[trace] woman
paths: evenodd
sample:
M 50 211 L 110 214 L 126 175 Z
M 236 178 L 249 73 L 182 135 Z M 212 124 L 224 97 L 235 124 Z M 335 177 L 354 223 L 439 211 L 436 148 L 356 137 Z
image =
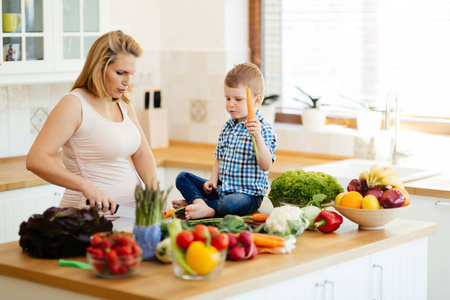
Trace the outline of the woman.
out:
M 84 66 L 70 93 L 64 96 L 51 112 L 30 150 L 26 162 L 27 169 L 49 182 L 66 188 L 60 206 L 82 207 L 88 198 L 91 206 L 99 205 L 105 213 L 109 209 L 113 214 L 116 204 L 133 207 L 135 202 L 134 189 L 147 177 L 149 186 L 152 181 L 157 182 L 156 167 L 154 157 L 137 119 L 135 111 L 127 95 L 136 67 L 136 59 L 142 55 L 142 49 L 132 37 L 119 30 L 106 33 L 95 41 L 89 52 Z M 62 146 L 62 160 L 66 168 L 62 167 L 54 158 L 55 154 Z M 129 163 L 130 156 L 135 168 Z

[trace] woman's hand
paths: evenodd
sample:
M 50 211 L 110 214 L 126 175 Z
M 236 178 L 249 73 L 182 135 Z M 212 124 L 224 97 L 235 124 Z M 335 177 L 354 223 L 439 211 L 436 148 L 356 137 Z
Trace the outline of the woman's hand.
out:
M 96 205 L 100 207 L 101 211 L 105 212 L 109 210 L 110 210 L 111 214 L 115 213 L 116 208 L 116 204 L 114 200 L 105 192 L 88 183 L 87 187 L 82 191 L 83 195 L 88 199 L 89 199 L 89 205 L 90 207 L 94 207 Z M 83 201 L 80 205 L 81 206 L 85 204 Z
M 205 193 L 210 194 L 213 190 L 217 189 L 217 184 L 212 181 L 213 180 L 209 180 L 204 183 L 203 188 L 205 192 Z

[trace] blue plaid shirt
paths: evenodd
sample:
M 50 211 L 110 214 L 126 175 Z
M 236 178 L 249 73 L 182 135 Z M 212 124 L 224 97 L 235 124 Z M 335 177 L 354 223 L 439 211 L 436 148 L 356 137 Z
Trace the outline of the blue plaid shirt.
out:
M 222 187 L 219 193 L 228 193 L 237 192 L 255 196 L 262 196 L 266 193 L 268 186 L 268 177 L 269 171 L 262 171 L 258 166 L 253 149 L 251 136 L 247 130 L 245 125 L 245 121 L 235 124 L 235 119 L 229 119 L 222 129 L 220 133 L 214 156 L 220 160 L 219 175 L 219 179 L 222 183 Z M 272 156 L 272 160 L 275 161 L 276 134 L 271 125 L 264 120 L 258 110 L 256 116 L 261 124 L 262 132 L 262 136 L 268 149 Z

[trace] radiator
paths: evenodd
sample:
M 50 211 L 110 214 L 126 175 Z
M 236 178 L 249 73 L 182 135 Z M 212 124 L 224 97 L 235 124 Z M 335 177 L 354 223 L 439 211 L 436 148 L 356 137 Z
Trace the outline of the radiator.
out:
M 64 191 L 64 188 L 52 185 L 44 185 L 40 186 L 0 192 L 0 243 L 20 240 L 18 235 L 20 224 L 34 214 L 41 214 L 48 208 L 54 206 L 59 206 L 60 200 Z

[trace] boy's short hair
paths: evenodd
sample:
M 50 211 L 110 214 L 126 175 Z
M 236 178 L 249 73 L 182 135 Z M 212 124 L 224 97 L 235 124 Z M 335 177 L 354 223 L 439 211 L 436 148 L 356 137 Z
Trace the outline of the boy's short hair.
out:
M 241 64 L 235 65 L 235 67 L 228 72 L 226 76 L 224 81 L 225 85 L 231 88 L 236 88 L 240 85 L 247 86 L 251 89 L 253 95 L 259 94 L 264 98 L 265 86 L 263 75 L 257 65 L 249 62 L 246 62 Z

